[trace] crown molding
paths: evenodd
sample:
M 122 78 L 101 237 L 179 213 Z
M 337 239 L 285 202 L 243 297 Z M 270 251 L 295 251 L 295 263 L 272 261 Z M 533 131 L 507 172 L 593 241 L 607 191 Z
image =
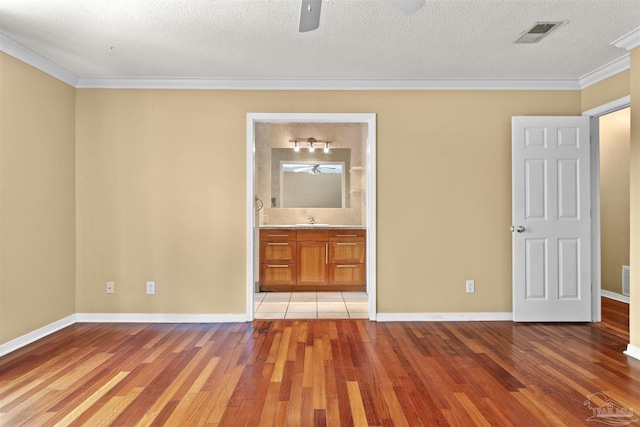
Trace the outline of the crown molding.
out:
M 73 87 L 76 87 L 78 80 L 78 76 L 61 66 L 2 33 L 0 33 L 0 51 L 1 51 L 20 60 Z
M 568 79 L 413 79 L 245 79 L 241 78 L 229 79 L 205 78 L 121 78 L 80 78 L 76 87 L 81 88 L 108 89 L 181 89 L 210 90 L 580 90 L 578 80 Z
M 639 46 L 640 46 L 640 26 L 625 35 L 616 40 L 610 44 L 618 48 L 625 49 L 629 51 Z
M 580 89 L 583 89 L 615 75 L 621 72 L 628 70 L 630 67 L 630 54 L 626 53 L 625 55 L 593 71 L 583 76 L 579 80 Z

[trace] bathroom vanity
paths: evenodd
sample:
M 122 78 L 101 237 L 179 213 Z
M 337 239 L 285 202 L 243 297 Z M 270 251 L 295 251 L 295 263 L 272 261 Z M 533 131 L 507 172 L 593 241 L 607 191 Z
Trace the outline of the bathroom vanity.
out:
M 301 226 L 260 226 L 260 269 L 259 278 L 261 291 L 365 291 L 366 283 L 366 227 L 360 226 L 299 225 Z

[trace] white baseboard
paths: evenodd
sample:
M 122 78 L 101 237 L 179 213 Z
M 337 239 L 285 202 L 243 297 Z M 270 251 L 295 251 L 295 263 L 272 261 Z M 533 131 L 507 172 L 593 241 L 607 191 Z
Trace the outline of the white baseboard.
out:
M 630 298 L 631 297 L 620 294 L 605 290 L 601 290 L 601 296 L 604 297 L 622 302 L 629 303 L 630 303 Z
M 82 323 L 236 323 L 249 321 L 246 314 L 188 314 L 166 313 L 77 313 L 77 322 Z
M 10 341 L 4 344 L 0 344 L 0 357 L 5 355 L 29 344 L 45 337 L 59 330 L 76 323 L 76 314 L 71 315 L 31 332 Z
M 460 312 L 462 313 L 377 313 L 377 321 L 380 322 L 403 321 L 513 321 L 513 316 L 512 312 L 477 312 L 466 313 Z
M 640 360 L 640 348 L 632 345 L 633 344 L 628 344 L 627 348 L 623 353 L 627 355 L 636 359 Z

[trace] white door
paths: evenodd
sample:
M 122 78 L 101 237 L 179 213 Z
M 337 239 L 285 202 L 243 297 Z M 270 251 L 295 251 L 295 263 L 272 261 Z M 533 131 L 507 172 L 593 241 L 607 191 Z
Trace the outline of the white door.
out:
M 528 117 L 512 117 L 512 164 L 513 298 L 513 321 L 591 321 L 590 212 L 590 172 L 589 117 Z

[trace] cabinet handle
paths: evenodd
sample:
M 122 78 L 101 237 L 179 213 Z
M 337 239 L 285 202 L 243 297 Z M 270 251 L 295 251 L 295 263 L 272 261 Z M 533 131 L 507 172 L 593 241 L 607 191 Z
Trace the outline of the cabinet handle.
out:
M 268 237 L 289 237 L 289 235 L 287 234 L 269 234 Z
M 337 234 L 336 237 L 358 237 L 357 234 Z
M 290 266 L 288 265 L 267 265 L 267 268 L 287 268 Z
M 290 244 L 288 243 L 270 243 L 272 242 L 266 244 L 269 246 L 287 246 Z
M 358 243 L 354 243 L 356 242 L 352 243 L 336 243 L 336 246 L 354 246 L 358 245 Z
M 357 265 L 336 265 L 336 268 L 356 268 L 359 266 Z
M 329 247 L 328 243 L 326 244 L 325 245 L 325 264 L 328 264 L 328 245 Z

